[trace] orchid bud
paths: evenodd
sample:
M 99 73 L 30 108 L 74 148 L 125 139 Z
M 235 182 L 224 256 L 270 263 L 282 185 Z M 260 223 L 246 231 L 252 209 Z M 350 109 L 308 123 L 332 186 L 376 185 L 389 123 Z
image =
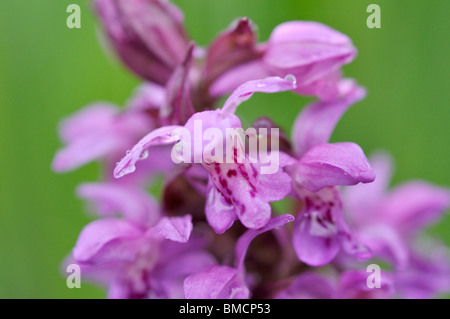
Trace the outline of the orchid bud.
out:
M 183 24 L 183 15 L 177 7 L 164 0 L 94 0 L 95 8 L 111 45 L 126 66 L 145 79 L 162 85 L 166 84 L 172 72 L 178 64 L 182 62 L 188 44 L 188 40 Z

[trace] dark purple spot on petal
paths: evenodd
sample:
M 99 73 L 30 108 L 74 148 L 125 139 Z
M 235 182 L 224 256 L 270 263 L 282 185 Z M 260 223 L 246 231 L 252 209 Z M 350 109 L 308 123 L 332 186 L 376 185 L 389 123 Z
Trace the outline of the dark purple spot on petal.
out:
M 227 175 L 228 177 L 237 176 L 237 174 L 236 170 L 232 169 L 230 169 L 227 173 Z

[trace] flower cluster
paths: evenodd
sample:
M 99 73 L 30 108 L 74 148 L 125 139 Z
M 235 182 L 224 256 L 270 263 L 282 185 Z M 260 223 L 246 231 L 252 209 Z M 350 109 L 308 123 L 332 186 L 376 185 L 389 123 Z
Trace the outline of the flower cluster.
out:
M 79 196 L 89 202 L 98 218 L 83 229 L 67 262 L 79 264 L 83 278 L 106 286 L 110 298 L 351 298 L 430 297 L 450 291 L 450 263 L 447 250 L 442 244 L 432 243 L 424 248 L 423 229 L 437 220 L 450 205 L 450 191 L 420 181 L 410 182 L 388 191 L 391 164 L 388 155 L 380 153 L 368 160 L 360 146 L 350 142 L 329 143 L 329 139 L 338 121 L 348 108 L 365 97 L 365 88 L 342 76 L 341 67 L 355 59 L 356 50 L 348 36 L 319 23 L 300 21 L 286 22 L 276 27 L 266 43 L 257 42 L 253 23 L 246 18 L 236 20 L 206 48 L 199 47 L 189 40 L 183 24 L 182 11 L 165 0 L 93 0 L 107 41 L 124 64 L 144 81 L 123 108 L 107 103 L 95 103 L 64 120 L 59 129 L 65 146 L 56 153 L 52 166 L 56 172 L 71 171 L 91 161 L 100 161 L 103 173 L 101 181 L 81 184 L 77 190 Z M 288 138 L 269 118 L 261 117 L 252 124 L 260 131 L 245 135 L 230 135 L 228 129 L 244 130 L 235 110 L 256 92 L 271 94 L 283 91 L 315 97 L 315 101 L 301 110 L 293 125 L 292 137 Z M 378 286 L 369 286 L 367 265 L 380 262 L 384 265 Z M 162 195 L 159 201 L 148 190 L 163 177 Z M 270 203 L 285 200 L 292 209 L 286 215 Z M 266 156 L 245 145 L 249 140 L 266 147 Z M 274 170 L 267 170 L 267 156 L 276 160 Z M 215 132 L 209 136 L 195 134 L 198 130 Z M 228 95 L 224 105 L 217 107 L 217 100 Z

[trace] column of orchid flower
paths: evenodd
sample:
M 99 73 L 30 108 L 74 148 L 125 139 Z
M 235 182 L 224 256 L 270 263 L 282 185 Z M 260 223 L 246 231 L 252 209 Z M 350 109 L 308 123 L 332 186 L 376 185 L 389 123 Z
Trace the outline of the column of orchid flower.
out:
M 425 251 L 418 248 L 417 241 L 420 231 L 440 216 L 450 204 L 450 191 L 422 182 L 407 183 L 388 193 L 389 161 L 387 155 L 378 155 L 369 163 L 360 147 L 352 142 L 328 143 L 336 123 L 348 108 L 365 97 L 365 90 L 354 81 L 341 76 L 341 66 L 354 60 L 356 50 L 347 36 L 320 23 L 299 21 L 287 22 L 276 27 L 266 43 L 257 43 L 252 23 L 246 18 L 237 20 L 205 49 L 190 42 L 183 25 L 183 14 L 176 6 L 164 0 L 93 0 L 108 42 L 126 66 L 145 81 L 136 91 L 123 109 L 108 103 L 95 103 L 64 120 L 60 127 L 60 135 L 66 146 L 57 152 L 53 162 L 53 170 L 60 172 L 70 171 L 92 161 L 100 161 L 104 175 L 100 182 L 81 184 L 77 191 L 80 197 L 89 201 L 98 217 L 82 230 L 68 262 L 80 264 L 83 278 L 105 285 L 111 298 L 279 298 L 426 297 L 450 290 L 450 265 L 445 247 L 435 244 Z M 183 129 L 193 132 L 195 121 L 200 121 L 203 129 L 216 128 L 222 131 L 243 126 L 234 111 L 255 92 L 274 93 L 282 91 L 317 97 L 317 101 L 303 108 L 295 121 L 291 141 L 280 134 L 284 142 L 279 152 L 279 167 L 275 174 L 260 174 L 262 163 L 248 161 L 228 163 L 206 161 L 177 164 L 172 160 L 174 145 L 195 144 L 195 133 L 189 142 L 178 133 Z M 388 263 L 392 268 L 384 272 L 380 289 L 368 289 L 365 266 L 372 258 Z M 274 213 L 270 203 L 287 197 L 294 203 L 291 214 Z M 147 190 L 157 176 L 164 176 L 163 198 L 155 199 Z M 269 128 L 275 125 L 270 119 L 264 119 L 254 124 Z M 223 107 L 216 105 L 216 100 L 230 93 Z

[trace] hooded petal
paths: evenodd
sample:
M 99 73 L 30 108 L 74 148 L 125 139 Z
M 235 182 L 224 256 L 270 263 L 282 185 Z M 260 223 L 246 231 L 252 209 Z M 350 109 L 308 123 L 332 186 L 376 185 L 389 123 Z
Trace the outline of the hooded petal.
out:
M 324 144 L 313 147 L 299 160 L 295 168 L 295 172 L 293 177 L 295 182 L 313 192 L 315 192 L 325 187 L 340 185 L 354 185 L 360 183 L 368 183 L 374 181 L 375 177 L 370 165 L 361 148 L 357 145 L 353 143 L 337 143 L 335 144 Z
M 231 91 L 246 81 L 260 79 L 269 76 L 277 76 L 284 77 L 291 74 L 297 78 L 297 86 L 295 90 L 299 94 L 315 95 L 324 100 L 334 100 L 339 94 L 339 83 L 341 78 L 339 69 L 342 65 L 351 62 L 356 54 L 356 50 L 348 37 L 324 25 L 315 22 L 293 21 L 282 24 L 275 28 L 268 42 L 257 47 L 258 52 L 261 56 L 244 63 L 237 65 L 221 75 L 210 87 L 210 94 L 216 97 Z
M 270 37 L 263 59 L 268 68 L 277 74 L 283 76 L 288 74 L 292 74 L 297 77 L 298 85 L 306 85 L 338 69 L 344 64 L 351 62 L 356 54 L 356 50 L 348 37 L 320 23 L 303 21 L 290 21 L 282 24 L 275 28 Z
M 73 255 L 76 260 L 83 263 L 100 264 L 115 261 L 133 261 L 137 253 L 141 248 L 143 237 L 143 231 L 135 225 L 124 220 L 116 219 L 101 219 L 90 223 L 81 232 L 73 251 Z
M 351 39 L 347 36 L 321 23 L 310 21 L 290 21 L 281 24 L 274 29 L 270 37 L 270 42 L 273 44 L 292 42 L 307 43 L 314 42 L 338 46 L 352 46 Z
M 188 299 L 248 299 L 250 293 L 247 287 L 238 274 L 238 270 L 227 266 L 212 266 L 199 273 L 190 276 L 185 279 L 184 284 L 185 297 Z
M 295 121 L 293 128 L 292 140 L 294 148 L 297 154 L 301 155 L 305 154 L 308 150 L 317 145 L 328 143 L 331 135 L 337 123 L 343 114 L 350 106 L 364 98 L 365 94 L 365 89 L 356 86 L 353 82 L 353 84 L 347 84 L 348 87 L 344 88 L 349 92 L 341 92 L 342 96 L 331 102 L 323 101 L 317 101 L 304 108 Z

